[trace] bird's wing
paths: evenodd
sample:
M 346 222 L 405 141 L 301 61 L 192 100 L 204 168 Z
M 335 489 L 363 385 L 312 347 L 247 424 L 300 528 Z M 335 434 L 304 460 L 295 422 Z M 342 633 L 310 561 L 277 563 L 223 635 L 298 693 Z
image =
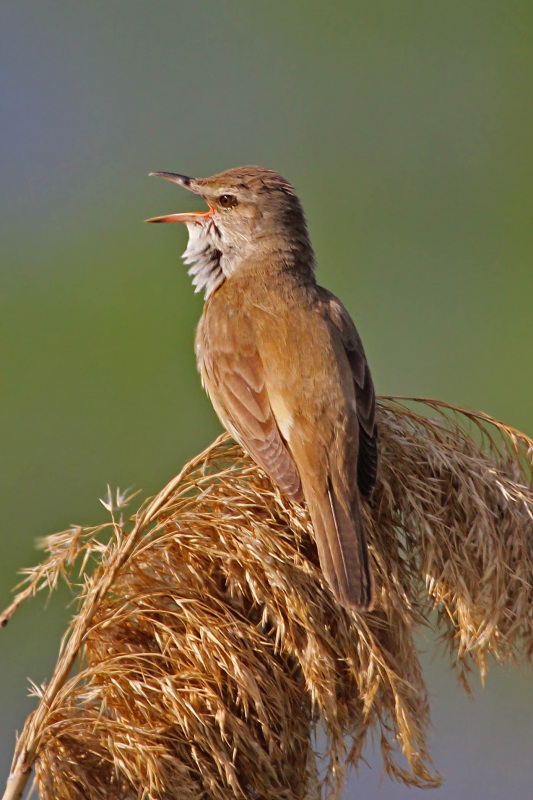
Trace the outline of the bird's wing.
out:
M 214 354 L 211 348 L 202 356 L 202 368 L 205 372 L 205 384 L 218 416 L 231 434 L 252 457 L 287 494 L 295 499 L 302 499 L 301 483 L 297 467 L 280 433 L 270 403 L 265 383 L 264 369 L 259 355 L 253 347 L 244 348 L 227 350 L 219 346 Z
M 349 314 L 340 301 L 331 293 L 320 287 L 320 293 L 326 315 L 339 332 L 352 372 L 355 390 L 357 419 L 359 424 L 359 442 L 357 472 L 359 490 L 363 496 L 369 497 L 376 480 L 378 459 L 377 446 L 377 429 L 375 419 L 375 392 L 370 372 L 360 337 Z

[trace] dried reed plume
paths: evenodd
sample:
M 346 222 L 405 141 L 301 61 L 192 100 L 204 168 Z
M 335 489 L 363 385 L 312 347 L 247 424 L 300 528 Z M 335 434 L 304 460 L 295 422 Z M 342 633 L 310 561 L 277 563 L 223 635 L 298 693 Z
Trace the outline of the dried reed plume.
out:
M 532 440 L 490 417 L 425 400 L 431 419 L 413 410 L 413 403 L 385 397 L 379 404 L 380 476 L 366 520 L 377 591 L 376 611 L 367 615 L 352 614 L 338 606 L 321 577 L 308 516 L 303 506 L 289 502 L 226 435 L 218 439 L 131 520 L 121 518 L 127 498 L 119 493 L 105 501 L 113 521 L 98 528 L 78 528 L 48 537 L 42 545 L 48 554 L 42 564 L 27 572 L 26 585 L 2 619 L 5 623 L 24 598 L 65 578 L 77 594 L 79 608 L 63 641 L 56 670 L 19 738 L 6 798 L 19 798 L 34 763 L 40 797 L 49 800 L 124 800 L 135 797 L 188 800 L 227 800 L 231 797 L 270 800 L 308 800 L 319 797 L 325 783 L 340 793 L 346 764 L 357 764 L 368 732 L 376 732 L 387 774 L 412 785 L 436 785 L 426 741 L 428 699 L 413 635 L 420 624 L 436 624 L 465 686 L 473 665 L 485 675 L 489 654 L 501 660 L 533 655 L 532 552 L 533 527 Z M 313 745 L 318 725 L 327 737 L 328 774 L 318 776 Z M 68 677 L 78 656 L 78 671 Z

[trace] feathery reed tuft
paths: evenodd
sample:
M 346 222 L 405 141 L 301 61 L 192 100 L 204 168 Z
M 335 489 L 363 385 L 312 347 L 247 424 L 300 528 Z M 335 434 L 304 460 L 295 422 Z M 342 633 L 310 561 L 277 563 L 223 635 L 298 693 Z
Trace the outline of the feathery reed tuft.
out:
M 4 624 L 24 598 L 65 578 L 78 596 L 78 611 L 63 642 L 56 671 L 19 738 L 8 797 L 16 798 L 33 762 L 42 800 L 124 800 L 135 797 L 193 800 L 226 800 L 230 797 L 287 800 L 319 798 L 324 783 L 338 796 L 347 764 L 357 764 L 368 732 L 377 733 L 387 775 L 416 786 L 437 786 L 426 741 L 429 713 L 427 693 L 413 636 L 420 624 L 436 624 L 466 689 L 472 666 L 485 675 L 490 654 L 500 660 L 533 655 L 533 493 L 531 487 L 533 442 L 517 431 L 482 414 L 422 400 L 431 417 L 420 414 L 414 401 L 383 397 L 379 403 L 380 465 L 378 484 L 364 514 L 378 599 L 373 614 L 359 615 L 340 608 L 322 579 L 306 507 L 289 501 L 225 434 L 218 439 L 130 521 L 121 517 L 129 498 L 119 493 L 104 500 L 113 520 L 106 526 L 76 529 L 51 536 L 42 542 L 48 558 L 27 573 L 26 585 L 2 618 Z M 326 732 L 328 765 L 327 774 L 318 776 L 314 750 L 317 727 Z M 68 673 L 79 655 L 80 667 L 71 678 Z

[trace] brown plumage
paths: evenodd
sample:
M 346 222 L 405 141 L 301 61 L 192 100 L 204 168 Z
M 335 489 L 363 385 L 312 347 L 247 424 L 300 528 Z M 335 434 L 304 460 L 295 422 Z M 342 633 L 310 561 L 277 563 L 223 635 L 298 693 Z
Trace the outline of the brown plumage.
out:
M 373 601 L 373 587 L 361 512 L 361 495 L 368 497 L 375 481 L 377 464 L 374 389 L 361 341 L 349 314 L 337 298 L 317 284 L 314 275 L 315 262 L 301 205 L 290 184 L 274 172 L 254 167 L 243 167 L 198 180 L 170 173 L 155 173 L 180 184 L 205 198 L 210 211 L 168 215 L 150 221 L 179 221 L 188 224 L 190 242 L 184 256 L 198 290 L 205 289 L 206 302 L 196 337 L 196 351 L 202 380 L 222 424 L 282 490 L 295 500 L 306 500 L 313 523 L 321 568 L 338 600 L 349 608 L 370 609 Z

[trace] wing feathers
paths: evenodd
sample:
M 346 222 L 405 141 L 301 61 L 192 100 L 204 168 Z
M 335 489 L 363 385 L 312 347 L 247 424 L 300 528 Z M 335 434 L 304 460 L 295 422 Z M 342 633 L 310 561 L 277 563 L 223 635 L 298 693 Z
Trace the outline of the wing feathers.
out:
M 357 478 L 359 489 L 365 497 L 369 496 L 376 481 L 378 460 L 377 443 L 377 430 L 375 422 L 375 392 L 370 372 L 360 337 L 350 316 L 339 300 L 331 293 L 320 287 L 320 291 L 326 314 L 339 333 L 350 365 L 354 382 L 356 401 L 356 412 L 360 430 L 359 441 Z
M 213 358 L 203 356 L 203 366 L 207 379 L 205 383 L 216 410 L 223 422 L 237 440 L 252 457 L 289 496 L 295 499 L 302 499 L 302 493 L 299 472 L 293 459 L 282 438 L 272 411 L 265 385 L 263 367 L 259 355 L 242 355 L 237 349 L 229 354 L 223 351 L 215 352 Z

